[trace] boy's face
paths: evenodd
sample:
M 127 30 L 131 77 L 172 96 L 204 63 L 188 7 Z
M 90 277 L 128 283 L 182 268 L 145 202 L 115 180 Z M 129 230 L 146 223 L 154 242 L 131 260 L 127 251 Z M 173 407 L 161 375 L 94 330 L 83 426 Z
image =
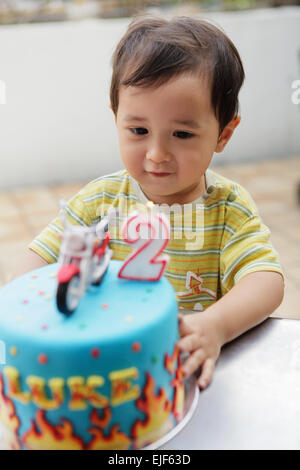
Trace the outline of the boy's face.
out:
M 209 165 L 215 151 L 219 152 L 223 150 L 233 131 L 225 133 L 226 127 L 219 138 L 219 125 L 211 105 L 211 93 L 208 85 L 205 80 L 198 77 L 182 75 L 157 88 L 121 87 L 119 94 L 119 106 L 115 119 L 117 127 L 121 157 L 124 165 L 128 172 L 140 185 L 146 196 L 156 204 L 166 203 L 170 205 L 176 203 L 182 204 L 191 202 L 205 192 L 205 181 L 204 174 Z M 192 121 L 194 122 L 179 123 L 175 121 Z

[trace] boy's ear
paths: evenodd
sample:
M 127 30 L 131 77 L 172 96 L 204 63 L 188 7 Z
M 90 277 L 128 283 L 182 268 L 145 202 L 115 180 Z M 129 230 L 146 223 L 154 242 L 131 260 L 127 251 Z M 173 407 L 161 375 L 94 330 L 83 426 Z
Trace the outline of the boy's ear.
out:
M 219 137 L 215 151 L 217 153 L 219 153 L 223 151 L 226 145 L 230 139 L 235 129 L 239 124 L 241 120 L 241 116 L 237 115 L 226 125 L 221 134 Z

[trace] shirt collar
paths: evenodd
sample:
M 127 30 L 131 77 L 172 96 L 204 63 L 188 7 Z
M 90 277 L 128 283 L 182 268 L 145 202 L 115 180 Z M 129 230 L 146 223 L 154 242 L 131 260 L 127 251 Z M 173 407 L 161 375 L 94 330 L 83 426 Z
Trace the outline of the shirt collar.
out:
M 185 206 L 189 206 L 199 204 L 204 204 L 208 199 L 215 189 L 221 185 L 216 179 L 215 175 L 212 171 L 208 169 L 205 173 L 205 177 L 206 189 L 205 193 L 193 201 L 189 203 L 185 204 L 178 204 L 178 206 L 181 206 L 181 209 L 178 208 L 178 210 L 182 210 Z M 134 178 L 129 175 L 133 190 L 135 195 L 142 204 L 147 204 L 149 200 L 144 193 L 141 188 L 138 182 Z M 176 204 L 173 205 L 176 206 Z

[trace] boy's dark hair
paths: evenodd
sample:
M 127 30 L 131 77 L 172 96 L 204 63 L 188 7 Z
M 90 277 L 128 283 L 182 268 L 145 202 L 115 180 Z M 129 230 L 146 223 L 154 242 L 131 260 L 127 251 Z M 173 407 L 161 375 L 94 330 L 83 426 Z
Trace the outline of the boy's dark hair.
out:
M 116 116 L 118 110 L 120 86 L 157 87 L 182 74 L 202 75 L 207 77 L 211 86 L 211 100 L 214 111 L 219 123 L 221 133 L 224 128 L 235 116 L 238 112 L 238 94 L 245 77 L 242 63 L 238 52 L 231 40 L 218 28 L 205 20 L 183 16 L 176 16 L 169 20 L 150 14 L 136 14 L 126 32 L 117 45 L 111 60 L 113 70 L 110 89 L 111 108 Z

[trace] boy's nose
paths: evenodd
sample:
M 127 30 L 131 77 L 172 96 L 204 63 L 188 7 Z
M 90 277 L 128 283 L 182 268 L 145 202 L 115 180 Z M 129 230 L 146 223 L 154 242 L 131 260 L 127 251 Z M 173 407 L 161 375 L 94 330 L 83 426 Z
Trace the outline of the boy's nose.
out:
M 165 161 L 169 161 L 173 158 L 169 151 L 161 146 L 154 146 L 146 152 L 146 159 L 152 161 L 156 163 L 160 163 Z

